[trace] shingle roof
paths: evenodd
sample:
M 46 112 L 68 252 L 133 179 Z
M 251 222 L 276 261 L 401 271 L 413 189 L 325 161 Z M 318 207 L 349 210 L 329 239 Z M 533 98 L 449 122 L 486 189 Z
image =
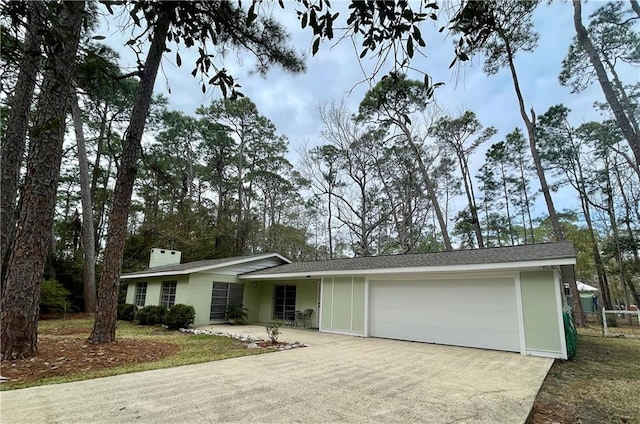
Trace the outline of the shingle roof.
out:
M 138 275 L 146 275 L 152 273 L 181 272 L 187 271 L 192 269 L 207 268 L 215 268 L 230 263 L 243 262 L 271 256 L 280 257 L 279 255 L 272 253 L 270 254 L 264 254 L 240 256 L 225 258 L 203 260 L 179 264 L 164 265 L 150 268 L 146 270 L 123 274 L 123 276 L 130 277 Z
M 292 263 L 264 269 L 243 274 L 243 276 L 252 276 L 278 274 L 309 273 L 344 271 L 362 271 L 366 270 L 423 267 L 433 267 L 517 262 L 575 258 L 576 255 L 571 241 L 560 242 L 467 250 L 463 250 L 415 254 L 391 255 Z

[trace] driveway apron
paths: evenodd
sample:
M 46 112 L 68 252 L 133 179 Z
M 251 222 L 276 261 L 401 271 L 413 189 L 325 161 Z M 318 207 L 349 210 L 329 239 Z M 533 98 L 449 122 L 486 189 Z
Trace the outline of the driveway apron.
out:
M 0 422 L 5 423 L 157 423 L 284 422 L 298 423 L 357 422 L 503 423 L 524 423 L 530 411 L 533 402 L 553 360 L 504 352 L 380 339 L 321 334 L 316 332 L 283 329 L 282 340 L 306 342 L 309 347 L 174 368 L 135 373 L 84 381 L 37 387 L 0 393 Z M 247 332 L 252 329 L 264 331 L 264 327 L 247 327 Z M 220 331 L 228 331 L 229 327 L 215 327 Z

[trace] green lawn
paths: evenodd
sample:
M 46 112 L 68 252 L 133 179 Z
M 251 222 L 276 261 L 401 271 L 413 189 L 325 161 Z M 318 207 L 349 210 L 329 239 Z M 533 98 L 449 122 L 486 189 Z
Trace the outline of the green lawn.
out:
M 116 334 L 118 340 L 134 339 L 159 343 L 170 343 L 177 346 L 177 352 L 161 359 L 150 362 L 131 363 L 103 369 L 83 371 L 83 364 L 79 364 L 74 372 L 65 375 L 44 377 L 31 381 L 1 383 L 0 390 L 8 390 L 41 385 L 75 381 L 141 371 L 173 367 L 270 352 L 270 349 L 247 349 L 244 343 L 238 340 L 227 337 L 203 335 L 184 334 L 180 332 L 166 330 L 161 327 L 140 326 L 129 322 L 118 321 Z M 79 339 L 80 344 L 88 337 L 92 324 L 92 319 L 66 319 L 41 321 L 39 325 L 39 346 L 48 341 L 62 341 L 66 339 Z M 40 347 L 38 360 L 42 360 L 46 350 Z M 3 361 L 2 368 L 11 367 L 10 361 Z M 68 351 L 59 355 L 67 354 L 71 358 L 72 352 Z M 145 352 L 132 352 L 133 355 L 141 355 Z M 56 358 L 43 358 L 49 361 Z M 107 350 L 109 345 L 103 345 Z
M 568 361 L 555 361 L 537 397 L 531 421 L 535 423 L 551 422 L 566 423 L 640 423 L 640 393 L 637 388 L 640 381 L 640 339 L 608 338 L 597 336 L 597 329 L 580 329 L 579 345 L 576 357 Z

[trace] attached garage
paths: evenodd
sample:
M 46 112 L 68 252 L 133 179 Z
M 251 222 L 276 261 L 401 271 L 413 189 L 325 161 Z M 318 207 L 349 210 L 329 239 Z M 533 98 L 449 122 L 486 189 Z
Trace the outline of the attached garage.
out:
M 571 242 L 552 243 L 471 250 L 344 259 L 288 264 L 240 275 L 240 280 L 265 281 L 286 281 L 290 279 L 320 279 L 320 292 L 318 299 L 319 331 L 326 332 L 517 352 L 528 355 L 567 359 L 563 320 L 563 284 L 574 275 L 575 253 Z
M 514 278 L 467 278 L 424 280 L 369 280 L 369 336 L 451 345 L 493 349 L 519 352 L 520 348 L 518 311 Z

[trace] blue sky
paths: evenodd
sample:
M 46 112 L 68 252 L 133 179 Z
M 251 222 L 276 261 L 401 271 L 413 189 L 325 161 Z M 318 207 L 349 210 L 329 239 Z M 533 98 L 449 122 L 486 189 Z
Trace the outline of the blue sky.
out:
M 295 3 L 288 2 L 284 11 L 267 3 L 266 8 L 273 11 L 277 19 L 287 27 L 296 49 L 307 57 L 307 73 L 293 76 L 275 68 L 264 78 L 251 74 L 251 57 L 230 51 L 222 62 L 242 86 L 241 91 L 256 103 L 258 110 L 275 124 L 279 133 L 287 136 L 290 143 L 290 160 L 295 163 L 296 152 L 307 140 L 310 145 L 319 143 L 319 134 L 322 128 L 317 111 L 319 103 L 343 99 L 354 111 L 370 85 L 362 82 L 365 77 L 358 63 L 357 54 L 349 40 L 323 43 L 317 56 L 311 57 L 311 31 L 300 29 L 294 10 Z M 438 33 L 439 22 L 432 30 L 422 29 L 428 47 L 423 50 L 427 58 L 415 56 L 412 66 L 422 70 L 445 85 L 437 90 L 435 100 L 443 110 L 455 114 L 468 109 L 474 111 L 485 126 L 495 126 L 498 134 L 478 151 L 473 165 L 476 171 L 482 164 L 485 150 L 494 142 L 498 142 L 516 127 L 524 129 L 510 75 L 505 68 L 492 77 L 482 73 L 482 59 L 475 59 L 454 70 L 448 67 L 454 55 L 452 39 L 445 39 L 445 33 Z M 534 26 L 540 36 L 538 48 L 532 53 L 519 54 L 516 64 L 525 101 L 528 109 L 533 107 L 540 116 L 552 105 L 563 103 L 572 110 L 571 120 L 574 125 L 601 118 L 592 106 L 594 101 L 604 101 L 599 85 L 595 84 L 580 94 L 571 94 L 570 89 L 559 84 L 557 77 L 575 31 L 572 18 L 573 10 L 571 3 L 557 1 L 550 4 L 543 2 L 534 14 Z M 221 95 L 212 88 L 203 95 L 198 80 L 190 75 L 195 55 L 181 48 L 182 68 L 174 66 L 175 53 L 167 54 L 163 63 L 163 75 L 158 76 L 155 92 L 163 92 L 169 99 L 169 108 L 191 114 L 202 104 L 207 105 Z M 102 27 L 99 33 L 107 36 L 105 43 L 120 52 L 123 66 L 133 66 L 133 57 L 123 45 L 127 37 L 112 23 Z M 590 13 L 604 3 L 597 1 L 590 1 L 583 5 L 583 18 L 586 22 Z M 638 69 L 626 69 L 623 74 L 623 80 L 629 83 L 639 80 Z M 560 202 L 559 209 L 579 207 L 577 201 L 570 198 Z M 333 1 L 332 5 L 339 10 L 345 10 L 347 2 Z M 362 64 L 367 68 L 371 64 L 365 58 Z M 539 212 L 544 212 L 544 205 L 538 204 Z

